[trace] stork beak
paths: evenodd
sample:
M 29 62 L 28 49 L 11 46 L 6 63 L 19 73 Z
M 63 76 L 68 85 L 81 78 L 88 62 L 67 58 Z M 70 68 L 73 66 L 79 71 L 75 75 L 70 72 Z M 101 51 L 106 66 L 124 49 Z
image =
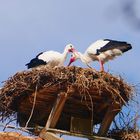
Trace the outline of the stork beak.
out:
M 70 58 L 69 64 L 66 66 L 70 66 L 72 62 L 72 60 Z
M 69 48 L 69 52 L 75 52 L 77 50 L 75 48 L 71 48 L 70 50 Z
M 70 66 L 72 62 L 73 63 L 75 60 L 75 58 L 71 58 L 68 65 L 66 66 Z

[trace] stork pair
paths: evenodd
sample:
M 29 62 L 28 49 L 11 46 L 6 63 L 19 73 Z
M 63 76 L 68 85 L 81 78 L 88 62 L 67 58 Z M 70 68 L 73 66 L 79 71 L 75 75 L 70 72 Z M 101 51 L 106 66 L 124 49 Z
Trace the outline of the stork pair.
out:
M 68 44 L 65 48 L 63 53 L 62 54 L 58 52 L 53 51 L 49 51 L 43 52 L 39 54 L 27 64 L 26 64 L 28 68 L 31 68 L 36 67 L 42 65 L 47 65 L 52 67 L 59 66 L 63 66 L 67 56 L 69 52 L 71 52 L 73 53 L 71 57 L 70 61 L 68 65 L 69 66 L 75 61 L 78 59 L 79 59 L 89 67 L 91 68 L 90 63 L 90 62 L 95 61 L 99 61 L 100 65 L 100 70 L 103 71 L 104 71 L 104 63 L 115 58 L 117 56 L 121 55 L 132 48 L 131 44 L 129 44 L 126 42 L 112 40 L 108 39 L 103 39 L 105 40 L 98 40 L 90 45 L 87 49 L 84 54 L 81 53 L 76 50 L 72 44 Z

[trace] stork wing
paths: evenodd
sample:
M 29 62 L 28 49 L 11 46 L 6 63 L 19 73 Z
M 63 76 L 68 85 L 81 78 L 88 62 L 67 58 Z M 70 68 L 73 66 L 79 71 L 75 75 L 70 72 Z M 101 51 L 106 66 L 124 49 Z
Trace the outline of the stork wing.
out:
M 106 39 L 103 41 L 109 41 L 106 45 L 102 47 L 98 50 L 98 54 L 101 54 L 99 53 L 104 52 L 110 50 L 117 49 L 121 51 L 123 53 L 131 49 L 132 48 L 131 44 L 129 44 L 126 42 L 112 40 Z
M 46 63 L 53 61 L 58 61 L 60 59 L 61 55 L 59 52 L 51 51 L 47 51 L 38 56 L 38 59 L 44 60 Z
M 97 40 L 97 41 L 93 43 L 89 46 L 85 52 L 85 55 L 98 55 L 98 51 L 105 46 L 105 45 L 109 43 L 109 41 L 107 40 Z
M 105 40 L 98 40 L 94 43 L 89 46 L 85 53 L 87 55 L 98 55 L 103 52 L 110 50 L 117 49 L 121 51 L 122 53 L 127 51 L 131 49 L 132 48 L 131 44 L 129 44 L 126 42 L 112 40 L 108 39 L 103 39 Z

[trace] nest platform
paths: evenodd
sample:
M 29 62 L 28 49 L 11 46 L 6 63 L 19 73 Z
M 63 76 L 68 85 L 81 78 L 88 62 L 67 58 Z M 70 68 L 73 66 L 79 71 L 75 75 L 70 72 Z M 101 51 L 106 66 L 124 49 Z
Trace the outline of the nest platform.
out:
M 65 130 L 70 131 L 71 127 L 71 122 L 72 118 L 75 118 L 83 120 L 90 120 L 92 125 L 93 126 L 105 122 L 108 112 L 115 112 L 115 116 L 121 109 L 121 107 L 127 103 L 131 97 L 132 93 L 132 87 L 125 82 L 122 78 L 118 76 L 114 76 L 108 73 L 104 72 L 99 72 L 92 70 L 94 69 L 77 67 L 71 66 L 73 67 L 60 67 L 54 68 L 44 67 L 36 68 L 29 70 L 18 72 L 13 76 L 8 79 L 1 90 L 0 97 L 0 107 L 1 117 L 4 118 L 8 117 L 12 114 L 17 114 L 17 120 L 20 126 L 24 126 L 29 118 L 31 111 L 33 107 L 33 103 L 35 103 L 33 114 L 29 123 L 29 127 L 34 127 L 37 125 L 41 126 L 45 126 L 53 107 L 60 95 L 67 95 L 62 111 L 55 127 L 57 129 Z

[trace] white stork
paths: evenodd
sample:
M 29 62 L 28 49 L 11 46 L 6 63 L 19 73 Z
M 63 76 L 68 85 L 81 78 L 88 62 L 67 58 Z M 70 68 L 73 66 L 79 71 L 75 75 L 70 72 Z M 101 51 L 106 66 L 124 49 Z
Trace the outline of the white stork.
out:
M 99 61 L 100 65 L 100 70 L 103 71 L 104 71 L 104 67 L 103 64 L 108 61 L 113 59 L 117 56 L 121 55 L 125 52 L 131 49 L 132 48 L 131 44 L 129 44 L 126 42 L 112 40 L 108 39 L 103 39 L 105 40 L 98 40 L 92 44 L 88 47 L 84 54 L 81 53 L 76 51 L 75 49 L 73 52 L 73 54 L 68 65 L 69 66 L 70 64 L 78 59 L 79 59 L 89 67 L 91 68 L 92 67 L 88 64 L 92 61 Z
M 73 52 L 74 48 L 75 47 L 71 44 L 70 44 L 66 45 L 66 46 L 63 53 L 61 53 L 54 51 L 48 51 L 39 53 L 39 54 L 28 63 L 26 65 L 28 69 L 31 68 L 36 67 L 42 65 L 46 65 L 52 67 L 59 66 L 63 66 L 64 64 L 64 62 L 66 59 L 68 52 Z

